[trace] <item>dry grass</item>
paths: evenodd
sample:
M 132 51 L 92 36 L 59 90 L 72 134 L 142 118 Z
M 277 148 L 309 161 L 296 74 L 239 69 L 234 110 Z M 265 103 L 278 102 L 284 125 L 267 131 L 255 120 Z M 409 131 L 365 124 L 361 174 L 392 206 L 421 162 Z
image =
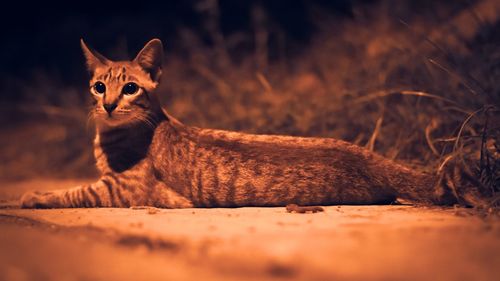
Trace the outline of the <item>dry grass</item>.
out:
M 286 35 L 258 8 L 254 13 L 254 33 L 238 33 L 225 37 L 218 29 L 216 13 L 207 13 L 207 35 L 212 43 L 210 47 L 193 31 L 179 26 L 177 46 L 168 56 L 160 92 L 166 108 L 175 116 L 189 125 L 261 133 L 331 137 L 345 139 L 412 166 L 436 173 L 452 173 L 443 177 L 453 177 L 456 165 L 467 175 L 465 185 L 475 187 L 499 204 L 498 193 L 500 186 L 500 107 L 500 74 L 498 33 L 500 24 L 477 23 L 476 33 L 464 39 L 449 30 L 460 30 L 462 23 L 477 15 L 473 10 L 479 6 L 452 8 L 438 5 L 419 14 L 412 13 L 412 5 L 389 1 L 384 5 L 359 7 L 354 11 L 355 19 L 330 19 L 320 11 L 312 9 L 315 18 L 322 19 L 317 24 L 318 31 L 307 46 L 292 54 L 287 53 Z M 44 129 L 31 129 L 33 118 L 6 132 L 14 139 L 34 138 L 23 145 L 4 140 L 4 150 L 11 151 L 6 161 L 2 161 L 1 177 L 29 176 L 33 173 L 54 174 L 62 169 L 64 175 L 92 175 L 90 139 L 91 130 L 86 129 L 86 106 L 78 97 L 84 96 L 85 89 L 60 89 L 56 82 L 48 95 L 35 94 L 51 79 L 47 78 L 36 84 L 36 79 L 27 83 L 26 96 L 32 99 L 31 109 L 25 111 L 46 121 Z M 64 130 L 63 137 L 54 140 L 57 130 Z

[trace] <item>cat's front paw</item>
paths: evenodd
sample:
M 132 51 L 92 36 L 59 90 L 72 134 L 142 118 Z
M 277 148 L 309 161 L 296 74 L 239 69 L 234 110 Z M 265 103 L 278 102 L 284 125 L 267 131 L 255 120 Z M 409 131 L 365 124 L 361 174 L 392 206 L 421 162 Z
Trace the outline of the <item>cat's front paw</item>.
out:
M 61 207 L 60 201 L 58 197 L 54 193 L 50 192 L 29 191 L 25 193 L 20 200 L 20 204 L 21 208 L 25 208 L 29 209 L 36 208 L 56 208 Z

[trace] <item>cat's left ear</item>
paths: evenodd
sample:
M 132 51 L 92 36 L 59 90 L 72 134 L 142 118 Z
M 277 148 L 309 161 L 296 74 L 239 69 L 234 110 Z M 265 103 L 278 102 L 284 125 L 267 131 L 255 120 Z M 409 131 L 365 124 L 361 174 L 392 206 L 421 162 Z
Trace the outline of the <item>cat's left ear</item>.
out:
M 88 70 L 92 73 L 93 73 L 98 66 L 105 65 L 109 62 L 109 60 L 99 53 L 86 45 L 83 39 L 80 39 L 80 44 L 85 57 Z
M 161 75 L 161 67 L 163 59 L 163 46 L 160 40 L 155 38 L 148 42 L 138 54 L 133 61 L 134 62 L 141 66 L 144 70 L 150 74 L 153 81 L 158 82 Z

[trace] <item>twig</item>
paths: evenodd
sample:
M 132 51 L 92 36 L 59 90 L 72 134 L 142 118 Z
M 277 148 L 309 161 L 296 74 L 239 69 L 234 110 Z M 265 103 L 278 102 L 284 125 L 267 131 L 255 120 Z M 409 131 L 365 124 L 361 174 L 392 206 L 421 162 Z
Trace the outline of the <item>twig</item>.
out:
M 429 58 L 428 61 L 432 64 L 444 71 L 451 76 L 454 77 L 460 81 L 472 94 L 477 96 L 478 94 L 467 82 L 463 77 L 463 76 L 451 71 L 451 70 L 445 67 L 441 64 L 434 60 Z
M 452 154 L 447 155 L 443 161 L 438 168 L 437 173 L 437 174 L 441 173 L 442 170 L 447 163 L 457 155 L 454 153 L 450 153 Z
M 484 162 L 484 153 L 486 144 L 487 132 L 488 123 L 489 119 L 488 110 L 487 108 L 485 111 L 485 120 L 483 128 L 481 143 L 480 158 L 480 174 L 482 174 L 485 167 Z
M 457 150 L 461 135 L 467 123 L 478 113 L 484 110 L 484 107 L 483 107 L 479 109 L 470 114 L 469 115 L 464 121 L 461 126 L 457 135 L 454 146 L 453 151 L 455 151 Z
M 435 147 L 431 138 L 431 134 L 433 130 L 437 128 L 437 123 L 436 119 L 432 119 L 431 123 L 427 126 L 426 125 L 425 134 L 426 141 L 433 154 L 437 156 L 440 156 L 440 154 Z
M 366 146 L 366 147 L 369 151 L 373 151 L 375 142 L 380 131 L 380 130 L 383 120 L 384 115 L 383 114 L 377 119 L 375 128 L 369 141 Z
M 350 102 L 352 104 L 363 103 L 379 98 L 394 95 L 407 95 L 412 96 L 425 97 L 442 101 L 452 104 L 461 109 L 461 106 L 456 102 L 452 100 L 439 96 L 420 91 L 406 90 L 401 91 L 378 91 L 368 95 L 362 96 Z M 465 108 L 461 110 L 466 111 Z
M 438 50 L 442 53 L 447 57 L 452 57 L 450 53 L 435 42 L 431 39 L 425 34 L 418 32 L 413 28 L 405 21 L 403 19 L 399 19 L 399 22 L 402 24 L 412 32 L 416 35 L 424 38 L 425 40 L 425 42 L 429 43 L 431 46 Z
M 457 137 L 450 137 L 448 138 L 439 138 L 434 140 L 434 142 L 455 142 L 457 139 Z M 463 135 L 465 136 L 461 136 L 461 139 L 478 138 L 482 137 L 480 136 L 482 135 Z
M 262 85 L 266 91 L 266 92 L 271 93 L 273 92 L 273 89 L 269 82 L 264 75 L 260 72 L 256 72 L 256 76 L 259 81 Z

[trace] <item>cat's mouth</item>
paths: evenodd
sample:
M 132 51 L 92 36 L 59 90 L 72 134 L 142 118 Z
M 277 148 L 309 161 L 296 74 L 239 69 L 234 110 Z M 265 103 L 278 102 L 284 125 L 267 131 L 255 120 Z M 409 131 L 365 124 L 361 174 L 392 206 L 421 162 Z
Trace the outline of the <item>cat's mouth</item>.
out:
M 97 112 L 96 121 L 104 125 L 111 126 L 116 126 L 123 125 L 130 122 L 132 118 L 131 118 L 130 114 L 117 112 L 110 113 L 104 112 Z
M 148 126 L 154 126 L 155 119 L 145 112 L 136 112 L 129 110 L 122 110 L 116 111 L 109 113 L 103 110 L 96 109 L 94 113 L 95 121 L 99 126 L 108 127 L 115 127 L 132 126 L 138 124 L 145 124 Z

